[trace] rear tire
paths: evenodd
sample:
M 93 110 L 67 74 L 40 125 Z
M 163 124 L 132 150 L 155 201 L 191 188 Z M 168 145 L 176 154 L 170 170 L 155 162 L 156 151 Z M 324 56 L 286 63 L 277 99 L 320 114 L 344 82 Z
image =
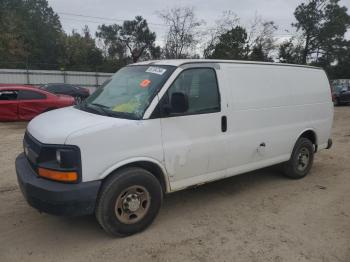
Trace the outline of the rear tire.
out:
M 314 153 L 314 146 L 312 142 L 306 138 L 303 137 L 299 138 L 294 147 L 290 160 L 284 164 L 283 169 L 284 167 L 284 174 L 288 177 L 294 179 L 299 179 L 305 177 L 309 172 L 311 168 L 313 163 Z
M 95 214 L 99 223 L 106 232 L 115 236 L 125 236 L 134 234 L 143 230 L 151 224 L 159 211 L 162 201 L 163 194 L 161 185 L 157 179 L 149 172 L 140 168 L 129 167 L 116 172 L 109 177 L 102 186 L 97 203 Z

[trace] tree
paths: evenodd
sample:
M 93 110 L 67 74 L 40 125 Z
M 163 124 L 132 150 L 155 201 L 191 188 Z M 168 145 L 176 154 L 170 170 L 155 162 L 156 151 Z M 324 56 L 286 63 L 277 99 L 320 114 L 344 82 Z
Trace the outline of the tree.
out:
M 218 43 L 213 46 L 213 50 L 210 53 L 212 54 L 207 58 L 226 59 L 239 59 L 237 60 L 247 59 L 247 33 L 244 28 L 240 26 L 236 26 L 236 27 L 227 32 L 223 34 L 219 37 Z
M 47 0 L 1 0 L 0 5 L 0 60 L 15 63 L 15 66 L 19 66 L 23 67 L 23 61 L 29 61 L 38 68 L 47 68 L 51 66 L 57 66 L 59 58 L 61 54 L 63 41 L 63 31 L 57 14 L 48 5 Z
M 95 40 L 91 36 L 89 29 L 86 25 L 83 30 L 83 35 L 81 35 L 77 32 L 73 30 L 71 35 L 66 35 L 64 38 L 64 52 L 63 57 L 61 62 L 64 66 L 65 69 L 73 70 L 96 71 L 100 67 L 103 61 L 102 51 L 96 47 Z
M 277 29 L 277 27 L 273 21 L 264 21 L 259 17 L 255 17 L 254 21 L 248 32 L 248 41 L 247 39 L 248 45 L 249 59 L 257 61 L 272 61 L 271 55 L 274 50 L 276 46 L 275 41 L 274 34 Z
M 305 64 L 310 56 L 316 56 L 316 61 L 321 56 L 327 56 L 333 51 L 331 50 L 335 43 L 342 41 L 347 30 L 350 24 L 350 18 L 347 12 L 347 8 L 339 6 L 339 0 L 309 0 L 308 3 L 301 3 L 296 9 L 294 13 L 297 22 L 292 25 L 298 30 L 296 31 L 301 31 L 303 36 L 304 42 L 302 54 L 302 63 Z
M 124 59 L 130 55 L 132 62 L 136 62 L 143 56 L 152 56 L 157 54 L 157 48 L 155 45 L 156 34 L 150 31 L 147 21 L 140 16 L 136 16 L 134 20 L 130 20 L 124 21 L 122 26 L 116 24 L 112 25 L 102 25 L 98 27 L 98 31 L 95 35 L 102 40 L 107 50 L 108 55 L 114 57 L 118 59 Z
M 140 16 L 136 16 L 134 20 L 128 21 L 124 21 L 123 25 L 120 32 L 121 40 L 125 44 L 129 51 L 132 57 L 133 62 L 137 62 L 141 56 L 147 53 L 150 55 L 154 53 L 154 49 L 156 48 L 154 43 L 157 35 L 153 32 L 151 32 L 148 26 L 147 21 Z
M 256 61 L 272 61 L 264 51 L 262 45 L 255 45 L 251 51 L 251 53 L 249 55 L 249 60 Z
M 126 45 L 122 43 L 121 39 L 120 41 L 121 35 L 120 37 L 121 26 L 117 25 L 118 24 L 108 25 L 104 25 L 104 24 L 98 27 L 98 31 L 96 32 L 96 36 L 100 42 L 102 42 L 103 49 L 104 53 L 104 56 L 109 59 L 124 60 L 125 60 L 127 56 L 126 53 Z
M 185 7 L 177 7 L 166 11 L 159 12 L 159 15 L 164 21 L 168 27 L 168 30 L 165 41 L 165 46 L 163 50 L 163 55 L 165 58 L 172 59 L 185 58 L 190 56 L 192 51 L 196 48 L 196 46 L 199 42 L 199 38 L 201 34 L 199 28 L 203 23 L 203 21 L 198 20 L 195 15 L 193 8 Z
M 329 76 L 332 79 L 350 79 L 350 40 L 345 40 L 347 41 L 344 41 L 341 48 L 337 49 L 336 53 L 333 55 L 336 57 L 335 62 L 335 64 L 330 66 L 326 68 Z
M 282 43 L 279 47 L 279 52 L 278 56 L 279 62 L 284 63 L 297 64 L 301 64 L 302 62 L 302 50 L 303 48 L 301 43 L 299 42 L 294 38 L 291 39 Z
M 240 55 L 236 54 L 230 57 L 235 57 L 238 59 L 247 59 L 257 61 L 272 61 L 272 53 L 275 49 L 275 44 L 274 33 L 278 27 L 271 21 L 264 21 L 259 17 L 255 17 L 254 21 L 248 31 L 239 25 L 239 19 L 235 14 L 230 11 L 223 12 L 223 18 L 217 21 L 215 27 L 208 30 L 209 34 L 209 39 L 205 46 L 203 54 L 206 58 L 218 57 L 218 48 L 222 49 L 220 42 L 222 42 L 222 36 L 229 36 L 228 32 L 242 34 L 244 30 L 246 36 L 242 35 L 240 37 L 231 35 L 230 37 L 233 37 L 232 41 L 237 44 L 237 41 L 242 44 L 238 47 L 240 50 Z M 227 53 L 229 48 L 227 45 L 225 48 Z M 228 40 L 226 44 L 230 44 Z
M 221 18 L 215 21 L 215 25 L 207 30 L 207 40 L 204 44 L 203 49 L 203 55 L 205 58 L 209 58 L 212 54 L 216 45 L 218 44 L 220 36 L 235 28 L 235 27 L 239 25 L 239 19 L 237 15 L 232 12 L 233 11 L 227 10 L 229 11 L 224 11 Z

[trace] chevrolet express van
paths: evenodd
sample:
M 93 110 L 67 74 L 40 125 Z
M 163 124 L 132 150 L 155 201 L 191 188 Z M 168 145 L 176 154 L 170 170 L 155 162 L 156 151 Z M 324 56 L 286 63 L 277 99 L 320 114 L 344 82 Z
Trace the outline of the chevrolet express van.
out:
M 58 215 L 79 215 L 94 214 L 104 230 L 114 235 L 123 236 L 139 232 L 151 224 L 159 210 L 164 194 L 280 163 L 286 176 L 295 179 L 302 178 L 310 171 L 315 152 L 331 147 L 331 130 L 333 119 L 333 106 L 329 82 L 324 71 L 319 68 L 284 64 L 232 61 L 206 60 L 164 60 L 137 63 L 122 68 L 106 83 L 80 105 L 51 111 L 38 116 L 29 123 L 23 141 L 24 151 L 16 160 L 16 170 L 20 187 L 29 204 L 40 211 Z

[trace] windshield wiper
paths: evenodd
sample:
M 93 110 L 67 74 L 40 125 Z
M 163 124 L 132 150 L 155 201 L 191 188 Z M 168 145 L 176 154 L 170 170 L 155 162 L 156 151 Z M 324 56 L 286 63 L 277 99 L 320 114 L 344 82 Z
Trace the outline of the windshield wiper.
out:
M 92 113 L 96 113 L 101 115 L 110 116 L 110 113 L 101 107 L 95 105 L 94 107 L 89 106 L 89 105 L 85 100 L 84 102 L 76 106 L 77 108 L 82 110 L 85 111 Z
M 109 116 L 114 116 L 106 109 L 108 109 L 110 108 L 101 104 L 96 103 L 92 103 L 90 104 L 86 104 L 86 107 L 90 108 L 96 111 L 98 111 L 104 115 Z M 88 106 L 91 105 L 95 107 Z
M 139 119 L 139 118 L 130 113 L 118 112 L 110 111 L 110 107 L 101 104 L 95 103 L 88 104 L 85 100 L 84 102 L 76 106 L 82 110 L 94 113 L 97 113 L 101 115 L 104 115 L 112 117 L 119 118 L 131 119 L 135 120 Z
M 91 105 L 97 106 L 97 107 L 109 109 L 110 107 L 97 103 L 91 103 Z

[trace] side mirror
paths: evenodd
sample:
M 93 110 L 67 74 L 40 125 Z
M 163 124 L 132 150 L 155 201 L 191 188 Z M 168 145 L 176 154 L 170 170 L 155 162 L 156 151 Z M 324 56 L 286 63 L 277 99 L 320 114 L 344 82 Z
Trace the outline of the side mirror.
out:
M 187 111 L 189 106 L 188 103 L 188 99 L 186 95 L 182 93 L 178 92 L 174 93 L 173 93 L 171 97 L 171 108 L 170 112 L 173 113 L 183 113 Z

